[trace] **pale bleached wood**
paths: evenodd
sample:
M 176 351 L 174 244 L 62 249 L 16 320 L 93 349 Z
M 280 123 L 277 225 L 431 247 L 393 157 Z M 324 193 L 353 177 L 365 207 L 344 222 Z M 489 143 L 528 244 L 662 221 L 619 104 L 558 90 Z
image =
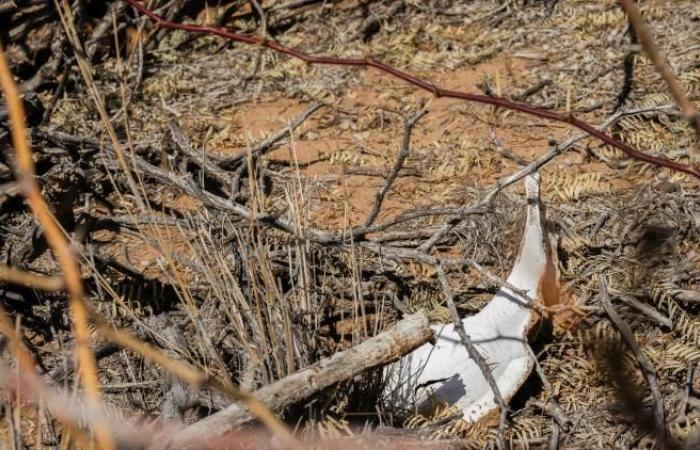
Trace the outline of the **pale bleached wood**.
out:
M 290 375 L 252 393 L 255 397 L 273 411 L 279 411 L 320 391 L 341 381 L 349 379 L 365 371 L 391 363 L 433 338 L 433 332 L 426 317 L 422 312 L 406 317 L 390 329 L 351 348 Z M 243 404 L 235 403 L 173 435 L 165 446 L 172 448 L 184 448 L 206 446 L 206 442 L 236 430 L 238 426 L 252 419 L 250 412 Z

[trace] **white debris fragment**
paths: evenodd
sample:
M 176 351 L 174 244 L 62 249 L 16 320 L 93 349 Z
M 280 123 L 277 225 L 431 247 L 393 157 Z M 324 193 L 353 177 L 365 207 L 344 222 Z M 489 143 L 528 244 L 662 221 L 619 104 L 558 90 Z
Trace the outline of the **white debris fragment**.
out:
M 431 401 L 443 402 L 460 407 L 466 420 L 475 422 L 497 408 L 492 391 L 477 364 L 469 357 L 452 323 L 433 327 L 436 335 L 435 344 L 430 343 L 423 345 L 386 370 L 387 382 L 384 391 L 385 404 L 395 407 L 417 407 L 419 411 L 430 405 Z M 473 316 L 463 319 L 465 330 L 490 367 L 504 400 L 508 402 L 526 380 L 534 365 L 527 340 L 528 331 L 536 320 L 536 313 L 525 306 L 527 299 L 503 287 L 482 311 Z M 530 298 L 543 303 L 543 297 L 556 290 L 556 267 L 545 229 L 545 214 L 539 198 L 539 175 L 530 175 L 525 181 L 528 202 L 526 225 L 518 257 L 507 281 L 512 286 L 527 293 Z

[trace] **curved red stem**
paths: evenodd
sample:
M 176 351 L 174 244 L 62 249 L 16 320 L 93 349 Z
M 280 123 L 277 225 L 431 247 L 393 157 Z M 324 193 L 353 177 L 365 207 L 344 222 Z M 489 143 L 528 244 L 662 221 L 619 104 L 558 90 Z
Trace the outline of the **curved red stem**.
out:
M 240 34 L 223 28 L 206 25 L 197 25 L 177 23 L 167 20 L 144 6 L 137 0 L 124 0 L 142 14 L 148 17 L 155 25 L 166 28 L 183 30 L 193 33 L 215 35 L 249 45 L 259 45 L 280 53 L 299 59 L 311 64 L 321 64 L 350 66 L 371 67 L 391 75 L 438 96 L 491 105 L 554 121 L 568 124 L 611 146 L 621 150 L 631 158 L 685 173 L 700 179 L 700 169 L 663 158 L 645 153 L 606 134 L 593 126 L 570 115 L 566 115 L 502 98 L 443 89 L 423 79 L 372 58 L 361 59 L 357 58 L 343 58 L 310 54 L 269 41 L 257 36 Z

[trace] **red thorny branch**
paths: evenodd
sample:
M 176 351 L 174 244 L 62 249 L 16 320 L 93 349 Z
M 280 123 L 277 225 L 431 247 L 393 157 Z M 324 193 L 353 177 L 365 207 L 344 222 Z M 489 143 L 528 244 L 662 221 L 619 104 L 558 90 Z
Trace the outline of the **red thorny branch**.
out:
M 124 0 L 140 13 L 148 17 L 156 26 L 186 31 L 192 33 L 216 35 L 234 41 L 250 45 L 257 45 L 301 60 L 311 64 L 320 64 L 363 67 L 371 67 L 396 77 L 433 94 L 437 97 L 444 97 L 491 105 L 570 125 L 584 132 L 606 144 L 622 151 L 631 158 L 685 173 L 700 179 L 700 169 L 694 167 L 642 152 L 627 144 L 606 134 L 588 123 L 576 118 L 571 114 L 564 114 L 535 107 L 503 98 L 444 89 L 437 86 L 426 80 L 422 79 L 372 58 L 344 58 L 310 54 L 269 41 L 261 37 L 241 34 L 219 27 L 204 25 L 183 24 L 167 20 L 141 4 L 138 0 Z

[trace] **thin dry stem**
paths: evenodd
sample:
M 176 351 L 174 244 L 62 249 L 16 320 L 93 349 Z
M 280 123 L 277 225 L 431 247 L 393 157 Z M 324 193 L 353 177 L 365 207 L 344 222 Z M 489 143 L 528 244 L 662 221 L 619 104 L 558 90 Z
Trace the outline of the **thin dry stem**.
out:
M 35 363 L 31 354 L 18 335 L 13 323 L 2 306 L 0 306 L 0 333 L 4 334 L 9 341 L 10 347 L 12 351 L 18 359 L 20 370 L 26 373 L 34 373 L 35 369 Z
M 667 60 L 656 43 L 650 30 L 643 21 L 640 11 L 634 0 L 620 0 L 621 5 L 628 15 L 629 20 L 637 35 L 643 49 L 654 65 L 657 71 L 662 77 L 667 85 L 675 101 L 694 130 L 696 134 L 696 144 L 693 151 L 689 153 L 691 164 L 697 165 L 700 157 L 700 116 L 692 103 L 688 98 L 684 89 Z
M 0 280 L 15 284 L 38 289 L 49 292 L 62 291 L 65 287 L 65 283 L 62 277 L 49 276 L 45 276 L 11 267 L 0 264 Z
M 620 332 L 622 338 L 634 355 L 638 365 L 644 376 L 649 386 L 654 402 L 655 433 L 657 440 L 657 444 L 666 449 L 668 445 L 666 433 L 666 427 L 663 398 L 661 394 L 656 376 L 654 367 L 649 358 L 645 355 L 635 337 L 634 333 L 628 324 L 623 321 L 613 306 L 609 298 L 607 284 L 603 275 L 599 275 L 600 300 L 604 308 L 616 329 Z
M 168 20 L 145 6 L 137 0 L 123 0 L 132 6 L 141 14 L 146 16 L 157 26 L 165 28 L 182 30 L 191 33 L 216 35 L 234 41 L 250 45 L 259 45 L 280 53 L 293 57 L 311 64 L 321 64 L 373 68 L 432 93 L 437 97 L 443 97 L 490 105 L 503 108 L 556 122 L 568 124 L 605 143 L 622 151 L 632 158 L 688 174 L 700 180 L 700 169 L 640 151 L 625 143 L 600 131 L 588 123 L 576 118 L 571 114 L 563 114 L 553 111 L 531 106 L 527 104 L 514 102 L 505 98 L 474 94 L 441 88 L 428 80 L 423 79 L 373 58 L 342 58 L 330 56 L 320 56 L 311 54 L 254 36 L 237 33 L 216 26 L 183 24 Z
M 255 417 L 274 433 L 290 448 L 299 448 L 300 444 L 293 436 L 282 422 L 263 404 L 250 394 L 235 389 L 227 383 L 223 383 L 196 370 L 185 364 L 171 358 L 158 349 L 128 334 L 114 328 L 95 315 L 97 331 L 106 339 L 132 351 L 157 364 L 183 381 L 194 387 L 207 385 L 219 390 L 231 399 L 244 403 Z
M 504 450 L 508 448 L 506 442 L 505 435 L 505 431 L 507 411 L 507 406 L 496 381 L 488 362 L 472 342 L 471 337 L 467 334 L 463 323 L 460 317 L 455 304 L 453 294 L 442 265 L 436 265 L 435 269 L 446 300 L 452 321 L 462 343 L 470 358 L 477 364 L 488 384 L 492 390 L 494 395 L 494 400 L 499 408 L 498 441 L 500 449 Z
M 106 130 L 120 166 L 127 180 L 127 182 L 137 205 L 143 214 L 147 211 L 146 205 L 141 197 L 141 191 L 138 186 L 129 167 L 123 148 L 117 137 L 116 132 L 106 111 L 102 97 L 98 91 L 92 76 L 92 71 L 88 61 L 84 56 L 85 53 L 82 47 L 75 28 L 72 11 L 67 1 L 54 0 L 65 32 L 71 45 L 82 76 L 90 93 L 101 120 Z
M 66 239 L 35 181 L 35 171 L 32 153 L 27 140 L 24 109 L 15 83 L 6 61 L 4 51 L 0 49 L 0 81 L 8 106 L 8 114 L 11 125 L 11 133 L 15 153 L 17 184 L 20 191 L 24 196 L 37 220 L 44 230 L 45 237 L 58 263 L 62 270 L 69 296 L 69 304 L 73 320 L 73 331 L 75 339 L 75 348 L 78 372 L 86 390 L 88 402 L 95 406 L 100 405 L 100 390 L 95 359 L 90 347 L 89 316 L 88 309 L 84 302 L 84 295 L 79 266 Z M 100 447 L 106 449 L 114 449 L 114 443 L 107 423 L 97 423 L 95 430 L 96 439 Z

